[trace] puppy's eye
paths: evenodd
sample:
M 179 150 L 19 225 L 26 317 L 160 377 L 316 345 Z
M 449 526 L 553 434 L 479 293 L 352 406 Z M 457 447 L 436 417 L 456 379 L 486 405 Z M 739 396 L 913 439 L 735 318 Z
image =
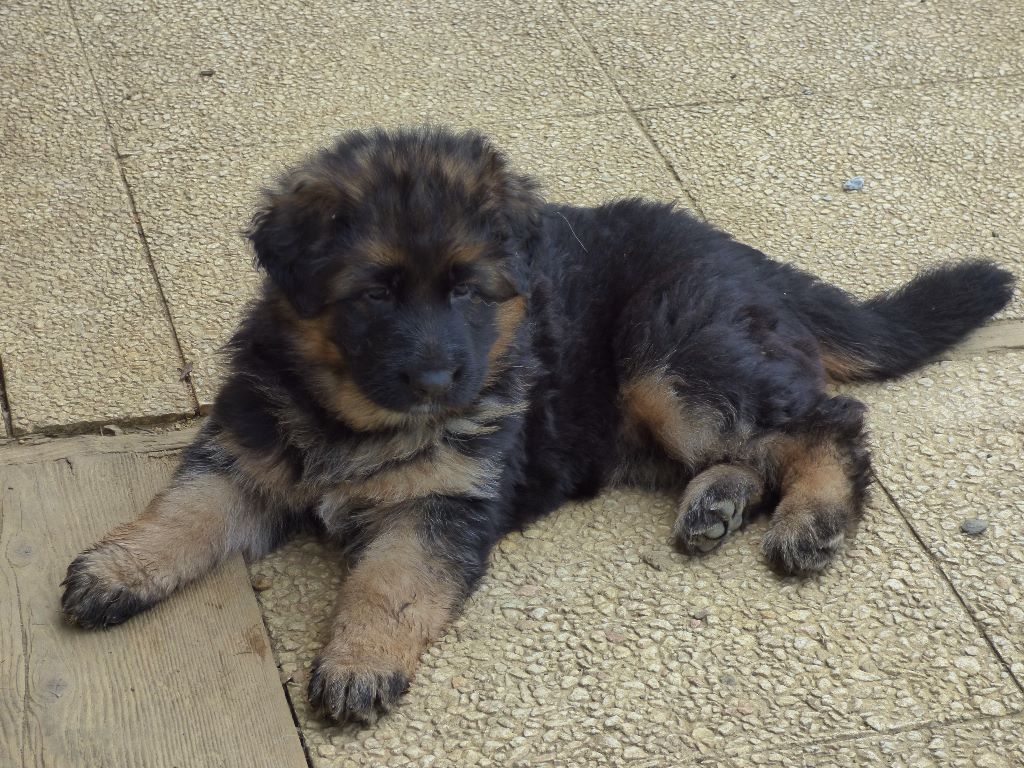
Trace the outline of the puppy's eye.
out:
M 390 288 L 382 285 L 377 285 L 363 291 L 363 297 L 371 301 L 382 302 L 390 300 L 392 296 L 392 292 Z
M 471 295 L 475 289 L 471 283 L 465 282 L 456 285 L 451 289 L 450 294 L 452 298 L 462 298 Z

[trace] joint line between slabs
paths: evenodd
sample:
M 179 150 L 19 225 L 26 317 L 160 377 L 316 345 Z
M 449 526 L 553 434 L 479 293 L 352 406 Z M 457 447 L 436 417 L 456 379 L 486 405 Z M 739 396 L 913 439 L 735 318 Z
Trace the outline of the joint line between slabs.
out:
M 971 608 L 950 577 L 941 566 L 939 559 L 934 553 L 914 527 L 898 502 L 883 483 L 876 470 L 872 468 L 871 472 L 875 482 L 895 509 L 911 534 L 928 557 L 936 571 L 942 579 L 948 586 L 975 627 L 1020 693 L 1024 693 L 1024 686 L 1014 673 L 1011 665 L 999 650 Z
M 183 370 L 188 365 L 158 273 L 144 230 L 133 191 L 127 176 L 115 132 L 98 83 L 79 23 L 70 0 L 65 0 L 65 4 L 79 43 L 81 54 L 94 89 L 94 93 L 100 108 L 108 134 L 108 137 L 125 194 L 127 198 L 130 212 L 143 253 L 156 288 L 158 298 L 164 317 L 168 324 L 175 349 Z M 184 380 L 195 412 L 199 413 L 199 399 L 193 382 L 190 377 Z
M 685 110 L 709 107 L 713 108 L 749 104 L 765 104 L 778 101 L 796 101 L 802 99 L 835 100 L 851 99 L 879 93 L 910 94 L 924 89 L 948 86 L 968 85 L 1018 79 L 1024 78 L 1024 70 L 1017 72 L 1000 75 L 989 75 L 974 77 L 926 79 L 903 84 L 866 85 L 862 87 L 811 89 L 809 93 L 802 90 L 770 92 L 745 96 L 727 96 L 689 101 L 650 102 L 635 109 L 636 112 L 655 112 L 661 110 Z
M 999 715 L 984 715 L 944 720 L 935 718 L 919 722 L 896 725 L 892 727 L 858 733 L 848 733 L 829 738 L 814 739 L 809 741 L 788 741 L 771 748 L 771 751 L 805 749 L 805 748 L 837 746 L 869 741 L 876 738 L 928 730 L 995 723 L 1017 719 L 1021 712 L 1017 711 Z M 721 757 L 741 758 L 764 752 L 764 747 L 746 750 L 724 751 L 717 754 L 702 755 L 695 760 L 694 764 L 700 765 L 710 763 L 717 764 Z
M 289 709 L 290 715 L 304 755 L 305 762 L 308 768 L 314 768 L 314 764 L 311 752 L 301 725 L 298 716 L 287 682 L 282 682 L 282 690 Z
M 313 758 L 302 727 L 298 715 L 287 681 L 282 681 L 281 686 L 304 756 L 307 768 L 314 768 Z M 267 622 L 260 595 L 253 589 L 253 596 L 257 604 L 261 621 L 271 652 L 274 657 L 276 667 L 280 671 L 280 664 L 271 636 L 270 628 Z M 252 574 L 250 565 L 246 562 L 245 569 L 251 588 Z
M 7 387 L 6 378 L 4 370 L 2 356 L 0 356 L 0 421 L 2 421 L 4 432 L 7 437 L 14 438 L 14 433 L 13 422 Z
M 587 48 L 594 62 L 618 97 L 624 108 L 625 112 L 629 117 L 661 161 L 664 167 L 670 174 L 686 199 L 688 206 L 694 210 L 702 220 L 707 220 L 707 216 L 695 195 L 687 188 L 676 170 L 648 130 L 643 124 L 634 108 L 624 96 L 622 90 L 602 64 L 595 48 L 589 39 L 580 30 L 562 2 L 558 2 L 558 6 L 563 17 Z

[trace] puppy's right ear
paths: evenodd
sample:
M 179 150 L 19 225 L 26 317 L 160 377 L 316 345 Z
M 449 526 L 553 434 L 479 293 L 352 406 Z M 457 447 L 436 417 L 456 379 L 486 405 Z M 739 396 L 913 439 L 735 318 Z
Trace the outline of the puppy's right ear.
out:
M 265 270 L 271 280 L 302 317 L 310 317 L 318 313 L 327 301 L 329 276 L 340 236 L 345 226 L 346 208 L 343 191 L 327 177 L 314 173 L 307 167 L 287 174 L 273 188 L 264 190 L 263 203 L 253 217 L 246 234 L 254 248 L 256 264 Z

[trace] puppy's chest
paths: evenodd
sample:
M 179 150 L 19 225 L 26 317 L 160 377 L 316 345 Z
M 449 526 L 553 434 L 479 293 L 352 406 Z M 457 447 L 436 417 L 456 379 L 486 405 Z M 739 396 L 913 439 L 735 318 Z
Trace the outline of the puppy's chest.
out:
M 493 461 L 464 454 L 451 445 L 440 442 L 429 446 L 410 458 L 382 462 L 378 468 L 363 475 L 335 483 L 324 493 L 318 507 L 318 515 L 329 528 L 345 522 L 351 517 L 396 511 L 404 507 L 414 508 L 417 503 L 434 496 L 476 497 L 492 495 L 497 485 L 498 470 Z

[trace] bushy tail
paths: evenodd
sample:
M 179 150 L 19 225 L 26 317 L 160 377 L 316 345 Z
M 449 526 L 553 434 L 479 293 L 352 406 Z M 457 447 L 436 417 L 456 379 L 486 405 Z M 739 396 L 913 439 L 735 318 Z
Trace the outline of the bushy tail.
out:
M 863 303 L 858 303 L 839 290 L 821 283 L 812 286 L 800 309 L 816 332 L 823 349 L 823 361 L 830 378 L 839 381 L 863 381 L 895 378 L 915 369 L 951 347 L 1005 306 L 1013 295 L 1014 277 L 1010 272 L 988 261 L 974 260 L 941 266 L 921 273 L 902 287 L 879 295 Z

